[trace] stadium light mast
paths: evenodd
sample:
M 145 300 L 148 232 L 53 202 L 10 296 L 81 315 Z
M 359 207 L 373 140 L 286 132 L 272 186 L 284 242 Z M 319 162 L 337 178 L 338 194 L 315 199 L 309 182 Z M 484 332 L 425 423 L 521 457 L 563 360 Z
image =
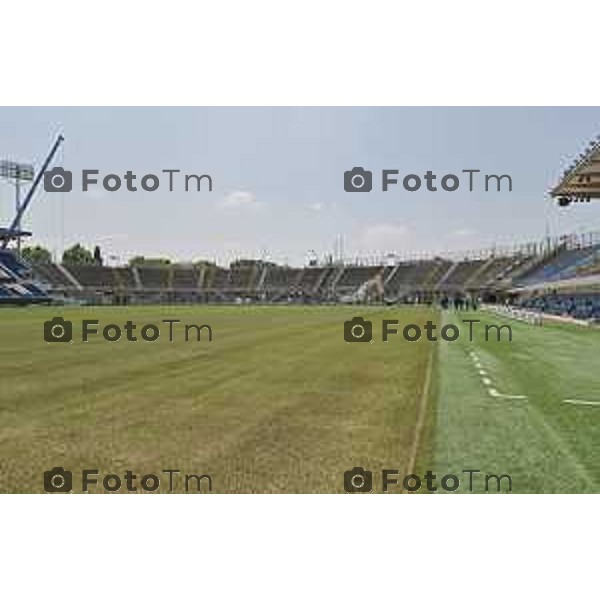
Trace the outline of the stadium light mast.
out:
M 6 248 L 10 239 L 18 232 L 17 239 L 21 231 L 19 229 L 22 218 L 26 211 L 31 201 L 36 190 L 40 183 L 45 172 L 52 161 L 59 147 L 64 140 L 63 134 L 59 134 L 56 139 L 41 168 L 36 175 L 23 203 L 19 205 L 14 219 L 10 226 L 2 243 L 2 249 Z M 33 171 L 31 174 L 33 180 Z
M 17 215 L 20 210 L 20 200 L 21 182 L 28 181 L 32 181 L 34 177 L 34 168 L 29 164 L 19 163 L 9 160 L 2 160 L 0 163 L 0 177 L 8 180 L 15 185 L 15 210 Z M 21 246 L 21 235 L 17 236 L 17 252 L 20 256 Z M 17 230 L 21 232 L 21 221 L 16 223 Z

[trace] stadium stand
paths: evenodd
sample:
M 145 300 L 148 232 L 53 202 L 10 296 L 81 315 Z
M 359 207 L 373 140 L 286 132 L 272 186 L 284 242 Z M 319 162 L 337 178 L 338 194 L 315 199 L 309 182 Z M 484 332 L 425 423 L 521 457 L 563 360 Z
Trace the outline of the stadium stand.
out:
M 496 284 L 518 264 L 520 264 L 520 259 L 509 256 L 502 256 L 498 257 L 492 256 L 464 282 L 467 289 L 478 289 Z
M 435 288 L 450 268 L 452 264 L 451 262 L 439 259 L 433 259 L 399 263 L 389 272 L 385 281 L 385 286 L 386 294 L 391 297 L 418 289 L 422 290 Z
M 589 275 L 600 274 L 600 262 L 596 262 L 586 266 L 581 267 L 577 269 L 577 276 L 584 276 Z
M 401 260 L 389 265 L 389 258 L 364 264 L 325 263 L 296 268 L 255 260 L 237 260 L 225 268 L 206 261 L 194 264 L 137 264 L 133 266 L 109 267 L 95 264 L 77 265 L 37 264 L 31 267 L 8 250 L 0 251 L 0 303 L 21 303 L 54 300 L 96 304 L 243 302 L 386 302 L 437 302 L 450 305 L 453 299 L 470 298 L 487 302 L 508 302 L 545 313 L 571 315 L 577 318 L 598 319 L 600 279 L 600 238 L 591 235 L 586 238 L 570 236 L 505 252 L 494 251 L 456 260 L 439 256 L 427 259 Z
M 600 320 L 600 292 L 595 293 L 567 294 L 549 294 L 536 297 L 530 298 L 520 303 L 522 307 L 535 310 L 545 314 L 551 314 L 585 320 Z
M 388 295 L 397 295 L 401 290 L 409 288 L 415 283 L 413 275 L 415 271 L 416 265 L 415 263 L 398 263 L 392 270 L 385 282 L 385 290 Z
M 330 267 L 306 267 L 302 272 L 298 282 L 298 290 L 304 294 L 314 294 L 327 277 L 332 268 Z
M 246 292 L 250 292 L 256 288 L 256 284 L 261 270 L 261 264 L 253 261 L 238 261 L 230 265 L 227 287 L 232 291 L 236 291 L 241 293 Z
M 593 265 L 597 262 L 600 255 L 600 245 L 593 245 L 588 247 L 574 248 L 570 248 L 563 246 L 552 256 L 546 261 L 534 269 L 518 281 L 521 285 L 526 286 L 543 282 L 564 279 L 577 275 L 580 270 Z
M 155 291 L 168 289 L 171 277 L 170 266 L 138 266 L 136 267 L 143 289 Z
M 378 276 L 383 276 L 383 266 L 348 266 L 343 269 L 335 284 L 335 288 L 338 293 L 342 293 L 354 290 L 358 288 L 366 282 L 372 280 Z
M 427 267 L 422 276 L 423 285 L 426 287 L 437 286 L 444 276 L 449 270 L 452 264 L 450 261 L 438 257 L 436 258 L 428 264 L 423 266 L 422 268 Z
M 203 288 L 207 290 L 222 290 L 228 287 L 229 281 L 229 274 L 228 270 L 212 265 L 206 268 Z
M 126 267 L 118 267 L 113 269 L 115 281 L 118 287 L 122 289 L 130 289 L 136 287 L 136 283 L 134 273 L 132 268 Z
M 32 279 L 32 273 L 30 267 L 9 250 L 0 250 L 0 302 L 12 304 L 25 304 L 39 302 L 46 302 L 51 300 L 39 284 Z
M 111 268 L 98 265 L 93 265 L 69 265 L 65 267 L 78 282 L 84 287 L 97 289 L 118 287 L 118 282 L 115 275 L 115 270 Z
M 0 265 L 2 265 L 3 269 L 9 273 L 14 277 L 19 278 L 25 278 L 29 276 L 29 267 L 22 261 L 18 259 L 14 253 L 6 250 L 0 250 Z
M 172 266 L 172 286 L 174 289 L 185 290 L 195 290 L 198 288 L 199 280 L 199 276 L 197 270 L 192 266 Z
M 11 281 L 14 279 L 13 277 L 7 269 L 0 263 L 0 281 L 7 282 Z
M 289 291 L 293 292 L 297 289 L 300 278 L 302 274 L 302 270 L 284 266 L 270 264 L 265 266 L 266 271 L 262 286 L 265 291 Z
M 451 270 L 443 282 L 448 289 L 461 288 L 465 285 L 467 281 L 473 277 L 485 266 L 486 262 L 484 259 L 476 259 L 474 260 L 466 260 L 456 263 L 455 268 Z
M 49 263 L 47 264 L 39 264 L 32 267 L 33 274 L 35 278 L 49 286 L 56 288 L 70 288 L 74 287 L 74 283 L 57 264 Z

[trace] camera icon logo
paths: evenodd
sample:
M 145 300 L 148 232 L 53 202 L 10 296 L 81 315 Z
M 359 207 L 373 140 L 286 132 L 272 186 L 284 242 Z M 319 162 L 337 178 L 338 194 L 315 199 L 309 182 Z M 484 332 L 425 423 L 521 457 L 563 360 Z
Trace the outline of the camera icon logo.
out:
M 44 190 L 47 192 L 68 192 L 72 191 L 72 172 L 64 169 L 61 167 L 56 167 L 44 173 Z
M 62 467 L 54 467 L 52 470 L 44 472 L 44 488 L 47 493 L 68 493 L 72 491 L 72 473 L 63 469 Z
M 344 172 L 344 190 L 347 192 L 370 192 L 372 189 L 372 172 L 359 167 L 354 167 L 352 170 Z
M 49 343 L 61 342 L 66 343 L 71 342 L 73 338 L 72 327 L 72 321 L 67 321 L 61 317 L 56 317 L 51 320 L 44 322 L 44 340 Z
M 345 472 L 344 475 L 344 488 L 347 493 L 363 493 L 372 491 L 372 472 L 364 470 L 362 467 L 354 467 L 353 469 Z
M 347 343 L 360 342 L 372 342 L 372 322 L 368 321 L 361 317 L 354 317 L 353 319 L 344 322 L 344 339 Z

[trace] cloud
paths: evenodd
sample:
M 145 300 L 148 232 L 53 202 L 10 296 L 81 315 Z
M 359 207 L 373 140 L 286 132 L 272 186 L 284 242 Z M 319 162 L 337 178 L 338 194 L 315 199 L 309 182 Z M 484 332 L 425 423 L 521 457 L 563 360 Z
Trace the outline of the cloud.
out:
M 392 252 L 405 249 L 407 244 L 411 241 L 412 237 L 411 231 L 406 225 L 398 224 L 388 224 L 385 223 L 368 226 L 361 235 L 361 244 L 364 249 L 368 249 L 372 251 L 377 251 Z
M 452 231 L 450 235 L 453 237 L 461 237 L 459 238 L 470 237 L 476 235 L 476 232 L 470 229 L 465 228 L 463 229 L 459 229 Z
M 108 198 L 109 192 L 100 188 L 92 188 L 85 192 L 83 197 L 93 200 L 102 200 Z
M 116 240 L 126 239 L 130 236 L 129 235 L 125 233 L 111 233 L 113 234 L 102 235 L 96 238 L 97 243 L 98 242 L 110 242 Z
M 259 207 L 261 203 L 257 201 L 255 195 L 251 192 L 240 190 L 235 190 L 227 193 L 223 198 L 218 201 L 218 207 L 225 209 L 241 209 L 249 207 Z

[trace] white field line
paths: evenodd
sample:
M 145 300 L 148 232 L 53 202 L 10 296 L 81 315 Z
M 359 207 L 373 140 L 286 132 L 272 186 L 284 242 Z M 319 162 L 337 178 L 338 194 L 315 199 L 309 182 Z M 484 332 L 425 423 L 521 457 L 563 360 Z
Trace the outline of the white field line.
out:
M 408 463 L 407 474 L 412 474 L 414 471 L 416 459 L 426 415 L 426 411 L 432 372 L 434 346 L 432 343 L 432 349 L 430 352 L 427 365 L 425 379 L 419 403 L 419 412 L 415 429 L 415 435 L 413 441 Z
M 573 399 L 564 399 L 563 402 L 564 403 L 579 405 L 600 406 L 600 402 L 598 401 L 592 401 Z
M 528 396 L 520 395 L 516 395 L 504 394 L 499 392 L 494 388 L 490 388 L 488 391 L 490 395 L 491 396 L 495 398 L 514 399 L 526 400 Z
M 472 352 L 470 352 L 474 365 L 478 371 L 483 385 L 486 386 L 488 392 L 491 397 L 496 398 L 523 400 L 529 399 L 524 395 L 514 395 L 501 393 L 496 388 L 492 387 L 494 385 L 492 379 L 488 375 L 487 371 L 483 367 L 477 356 Z M 600 405 L 600 402 L 596 403 Z

